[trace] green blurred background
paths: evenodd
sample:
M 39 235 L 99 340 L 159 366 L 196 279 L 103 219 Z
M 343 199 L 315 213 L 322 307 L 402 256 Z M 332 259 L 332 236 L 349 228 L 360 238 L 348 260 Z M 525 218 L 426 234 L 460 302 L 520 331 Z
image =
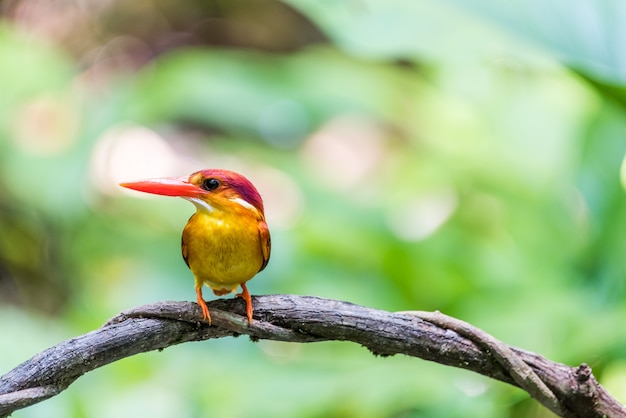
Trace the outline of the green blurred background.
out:
M 96 328 L 123 309 L 160 300 L 194 300 L 193 280 L 180 255 L 179 236 L 194 207 L 180 199 L 153 198 L 119 189 L 117 182 L 155 176 L 182 175 L 215 166 L 241 172 L 255 183 L 263 195 L 273 240 L 271 264 L 248 285 L 253 294 L 288 293 L 335 298 L 385 310 L 439 310 L 470 322 L 506 342 L 574 366 L 585 361 L 614 396 L 626 403 L 625 279 L 626 275 L 626 54 L 626 3 L 620 1 L 460 0 L 310 0 L 132 1 L 12 0 L 0 5 L 0 374 L 53 344 Z M 14 414 L 17 418 L 150 416 L 154 417 L 550 417 L 521 390 L 468 372 L 406 357 L 376 358 L 352 343 L 288 344 L 239 338 L 183 345 L 126 359 L 84 376 L 58 397 Z

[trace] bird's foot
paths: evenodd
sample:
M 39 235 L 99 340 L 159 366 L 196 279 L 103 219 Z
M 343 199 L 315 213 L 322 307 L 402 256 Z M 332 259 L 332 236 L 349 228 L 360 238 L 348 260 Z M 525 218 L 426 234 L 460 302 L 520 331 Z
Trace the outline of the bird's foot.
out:
M 205 320 L 211 325 L 212 322 L 208 307 L 202 296 L 202 290 L 199 286 L 199 288 L 196 288 L 197 300 L 198 305 L 201 307 L 204 321 Z
M 249 293 L 245 283 L 240 284 L 242 288 L 242 292 L 238 294 L 236 294 L 237 297 L 241 297 L 246 303 L 246 315 L 250 324 L 252 324 L 252 317 L 253 313 L 252 302 L 251 297 Z

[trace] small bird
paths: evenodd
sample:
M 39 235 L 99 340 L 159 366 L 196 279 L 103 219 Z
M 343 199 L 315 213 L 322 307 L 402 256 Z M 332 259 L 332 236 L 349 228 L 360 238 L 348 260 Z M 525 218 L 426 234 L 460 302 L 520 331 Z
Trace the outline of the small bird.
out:
M 211 323 L 210 313 L 202 294 L 202 285 L 207 284 L 218 297 L 235 291 L 240 284 L 243 292 L 236 295 L 245 299 L 247 320 L 251 323 L 253 311 L 251 297 L 245 283 L 266 267 L 270 257 L 271 243 L 269 230 L 265 219 L 263 202 L 259 193 L 252 183 L 242 175 L 231 171 L 218 169 L 207 169 L 195 172 L 187 177 L 171 178 L 158 178 L 132 182 L 120 183 L 123 187 L 143 192 L 160 195 L 182 197 L 195 205 L 196 211 L 187 222 L 182 234 L 182 255 L 187 265 L 194 275 L 197 302 L 201 307 L 204 319 Z

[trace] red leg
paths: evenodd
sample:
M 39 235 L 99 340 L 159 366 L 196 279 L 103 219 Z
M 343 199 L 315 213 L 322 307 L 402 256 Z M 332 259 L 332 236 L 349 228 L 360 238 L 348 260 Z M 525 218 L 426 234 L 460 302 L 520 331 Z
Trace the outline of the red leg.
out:
M 202 310 L 204 320 L 208 321 L 209 325 L 211 325 L 211 319 L 208 307 L 203 299 L 202 290 L 201 286 L 197 287 L 196 288 L 197 300 L 198 306 L 199 304 Z
M 246 315 L 250 324 L 252 324 L 252 320 L 253 310 L 251 297 L 249 293 L 245 283 L 241 284 L 242 289 L 242 293 L 235 295 L 242 298 L 246 303 Z

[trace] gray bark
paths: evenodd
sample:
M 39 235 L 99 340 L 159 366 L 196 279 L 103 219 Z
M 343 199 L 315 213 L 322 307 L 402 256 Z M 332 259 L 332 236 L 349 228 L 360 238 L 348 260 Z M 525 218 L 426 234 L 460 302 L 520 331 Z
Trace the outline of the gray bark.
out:
M 384 356 L 402 354 L 472 371 L 520 387 L 560 417 L 626 417 L 626 408 L 610 396 L 596 380 L 587 364 L 573 367 L 553 362 L 533 353 L 507 345 L 471 325 L 436 312 L 386 312 L 335 300 L 288 295 L 253 296 L 254 320 L 251 325 L 246 321 L 243 301 L 236 299 L 215 300 L 209 303 L 212 319 L 212 327 L 203 321 L 199 306 L 190 302 L 160 302 L 135 308 L 121 313 L 96 330 L 61 343 L 42 352 L 0 377 L 0 417 L 58 394 L 83 374 L 122 358 L 187 342 L 248 334 L 252 340 L 265 339 L 302 343 L 332 340 L 351 341 L 366 347 L 374 354 Z

